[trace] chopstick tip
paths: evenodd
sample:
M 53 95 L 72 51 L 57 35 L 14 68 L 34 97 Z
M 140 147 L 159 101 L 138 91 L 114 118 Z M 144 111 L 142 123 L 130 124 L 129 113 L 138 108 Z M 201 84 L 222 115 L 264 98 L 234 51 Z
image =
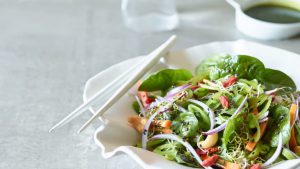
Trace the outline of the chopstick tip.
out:
M 47 132 L 52 133 L 53 133 L 55 129 L 53 128 L 52 128 Z

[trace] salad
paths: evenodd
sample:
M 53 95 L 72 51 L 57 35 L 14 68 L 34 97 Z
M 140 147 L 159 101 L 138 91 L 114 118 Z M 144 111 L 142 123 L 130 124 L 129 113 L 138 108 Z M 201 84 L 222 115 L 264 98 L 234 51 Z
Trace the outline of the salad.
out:
M 138 84 L 138 90 L 135 96 L 136 100 L 132 105 L 137 114 L 128 118 L 129 124 L 141 134 L 141 141 L 138 146 L 163 156 L 167 159 L 187 166 L 199 168 L 250 169 L 267 168 L 280 161 L 299 158 L 300 152 L 300 127 L 298 102 L 300 97 L 293 80 L 283 72 L 265 67 L 261 61 L 254 57 L 243 55 L 232 56 L 228 55 L 221 55 L 203 61 L 197 66 L 194 76 L 190 71 L 183 69 L 164 69 L 149 75 Z

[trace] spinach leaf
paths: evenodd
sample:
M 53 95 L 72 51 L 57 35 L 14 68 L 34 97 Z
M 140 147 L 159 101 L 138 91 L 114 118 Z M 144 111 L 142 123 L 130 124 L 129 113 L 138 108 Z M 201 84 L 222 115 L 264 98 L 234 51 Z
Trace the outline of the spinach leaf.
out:
M 270 115 L 269 115 L 271 119 L 268 124 L 267 131 L 269 131 L 265 136 L 265 140 L 270 142 L 271 147 L 277 147 L 279 134 L 281 132 L 283 139 L 283 144 L 287 144 L 289 142 L 290 136 L 290 118 L 289 109 L 283 106 L 279 105 L 276 106 L 270 109 Z
M 209 130 L 210 126 L 210 120 L 208 115 L 203 109 L 192 104 L 191 103 L 188 107 L 189 112 L 195 113 L 194 114 L 197 118 L 199 122 L 198 124 L 199 126 L 202 130 L 202 131 L 206 131 Z
M 300 121 L 296 122 L 294 126 L 296 130 L 295 131 L 296 135 L 296 139 L 298 146 L 300 143 L 300 122 L 298 122 Z
M 153 152 L 163 156 L 167 159 L 172 161 L 175 160 L 178 152 L 177 148 L 175 143 L 171 142 L 168 142 L 164 144 L 157 147 L 153 150 Z
M 245 55 L 241 55 L 233 56 L 227 55 L 225 56 L 217 56 L 206 60 L 199 65 L 196 69 L 196 74 L 200 76 L 202 76 L 206 78 L 208 77 L 212 80 L 214 80 L 218 79 L 227 75 L 238 75 L 239 78 L 244 78 L 249 79 L 251 80 L 256 78 L 256 76 L 260 74 L 265 68 L 262 62 L 256 58 L 249 56 Z
M 206 78 L 209 78 L 210 74 L 220 61 L 224 59 L 222 58 L 226 56 L 214 56 L 216 57 L 212 57 L 205 60 L 199 64 L 196 68 L 196 72 L 195 72 L 197 76 L 197 80 L 201 81 L 202 80 Z
M 190 71 L 183 69 L 166 69 L 159 71 L 150 75 L 145 79 L 143 81 L 138 90 L 141 91 L 156 91 L 160 90 L 162 91 L 166 90 L 172 86 L 177 84 L 179 81 L 183 81 L 191 79 L 193 75 L 192 74 Z
M 167 159 L 172 161 L 176 161 L 178 163 L 193 167 L 198 167 L 199 165 L 189 151 L 186 151 L 186 148 L 180 144 L 176 142 L 172 142 L 167 142 L 166 143 L 159 146 L 154 149 L 153 152 L 163 156 Z
M 260 73 L 264 71 L 265 67 L 263 63 L 261 61 L 254 57 L 245 55 L 240 55 L 236 56 L 233 56 L 231 60 L 228 61 L 231 62 L 232 66 L 232 74 L 237 74 L 239 78 L 245 78 L 251 80 L 256 78 Z
M 247 120 L 248 126 L 250 129 L 254 129 L 254 128 L 256 129 L 256 133 L 254 139 L 255 142 L 258 142 L 261 136 L 259 122 L 258 117 L 251 113 L 247 115 Z
M 289 76 L 284 73 L 280 71 L 267 68 L 265 68 L 264 64 L 258 59 L 254 57 L 245 55 L 241 55 L 233 56 L 228 55 L 224 56 L 218 56 L 205 60 L 197 66 L 196 71 L 196 75 L 202 77 L 202 79 L 207 78 L 214 80 L 218 79 L 227 75 L 236 75 L 240 78 L 243 78 L 248 80 L 257 79 L 259 82 L 264 84 L 268 90 L 281 87 L 289 87 L 296 91 L 296 86 L 293 80 Z
M 195 168 L 199 168 L 199 164 L 195 159 L 193 155 L 188 151 L 184 150 L 181 150 L 176 157 L 176 161 L 181 164 Z
M 263 144 L 260 140 L 257 145 L 256 145 L 254 150 L 250 153 L 248 154 L 248 158 L 253 159 L 260 155 L 266 155 L 270 150 L 270 146 L 267 144 Z
M 294 82 L 289 76 L 282 72 L 278 70 L 275 70 L 267 68 L 262 72 L 260 77 L 259 78 L 259 79 L 266 87 L 269 90 L 285 86 L 286 87 L 290 87 L 294 90 L 296 90 L 296 86 Z
M 244 122 L 243 117 L 241 115 L 237 115 L 230 119 L 229 120 L 223 134 L 223 144 L 226 146 L 230 140 L 234 137 L 235 133 L 238 133 L 240 129 L 240 128 Z
M 198 120 L 195 115 L 191 112 L 183 112 L 185 113 L 181 113 L 177 119 L 174 120 L 177 121 L 180 123 L 179 127 L 175 129 L 177 133 L 179 133 L 180 136 L 185 137 L 192 137 L 197 135 L 197 132 L 199 128 Z

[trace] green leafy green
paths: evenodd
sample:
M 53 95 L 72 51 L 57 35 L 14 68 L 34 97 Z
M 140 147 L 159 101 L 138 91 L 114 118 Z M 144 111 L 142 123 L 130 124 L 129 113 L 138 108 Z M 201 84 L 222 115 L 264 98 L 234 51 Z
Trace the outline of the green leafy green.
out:
M 218 56 L 205 60 L 199 64 L 196 70 L 196 75 L 203 78 L 201 79 L 208 78 L 214 80 L 218 79 L 227 75 L 236 75 L 240 78 L 248 79 L 249 80 L 256 79 L 265 85 L 268 90 L 281 87 L 289 87 L 295 90 L 296 86 L 293 80 L 289 76 L 284 73 L 280 71 L 267 68 L 265 68 L 264 64 L 258 59 L 254 57 L 245 55 L 241 55 L 233 56 L 227 55 L 225 56 Z M 248 85 L 253 85 L 252 83 Z
M 260 78 L 259 78 L 261 82 L 265 85 L 267 89 L 272 89 L 279 88 L 285 86 L 290 87 L 294 90 L 296 90 L 296 86 L 294 82 L 289 76 L 282 72 L 278 70 L 274 70 L 272 69 L 266 68 L 261 74 Z
M 163 91 L 168 89 L 172 86 L 177 84 L 179 81 L 183 81 L 191 79 L 193 76 L 191 72 L 187 70 L 183 69 L 165 69 L 152 74 L 151 74 L 145 79 L 143 81 L 138 90 L 141 91 L 156 91 L 161 90 Z
M 244 120 L 241 115 L 237 115 L 232 118 L 230 119 L 229 120 L 223 134 L 223 142 L 225 146 L 227 145 L 229 141 L 233 138 L 234 134 L 239 132 L 240 128 L 244 122 Z
M 300 121 L 296 122 L 294 126 L 296 130 L 295 131 L 297 144 L 300 145 L 300 122 L 298 122 Z
M 185 137 L 192 137 L 197 135 L 197 132 L 199 128 L 199 125 L 198 120 L 194 114 L 195 113 L 189 112 L 184 112 L 179 115 L 179 119 L 175 120 L 181 122 L 181 124 L 178 129 L 179 130 L 180 136 Z
M 241 55 L 233 56 L 228 55 L 224 56 L 217 56 L 206 60 L 201 63 L 196 69 L 196 75 L 202 76 L 207 78 L 208 76 L 211 80 L 215 80 L 230 74 L 233 75 L 237 74 L 239 78 L 254 79 L 255 79 L 256 75 L 261 73 L 260 72 L 264 70 L 264 66 L 263 63 L 256 58 L 249 56 L 245 55 Z
M 260 155 L 266 155 L 270 150 L 270 146 L 267 144 L 263 144 L 260 140 L 255 147 L 255 148 L 248 156 L 248 158 L 253 159 Z
M 283 147 L 282 154 L 285 158 L 289 160 L 296 159 L 297 158 L 294 154 L 294 153 L 289 150 L 290 149 L 284 148 Z
M 202 63 L 198 65 L 196 69 L 197 80 L 200 81 L 206 78 L 209 78 L 211 72 L 213 71 L 214 67 L 216 67 L 220 60 L 223 59 L 224 56 L 214 56 L 216 57 L 212 57 L 205 60 L 201 62 Z
M 174 141 L 170 141 L 172 142 L 167 142 L 164 144 L 157 147 L 152 151 L 163 156 L 167 159 L 172 161 L 176 161 L 178 163 L 193 167 L 197 167 L 199 166 L 196 162 L 194 158 L 189 151 L 186 151 L 186 148 L 180 144 Z
M 153 152 L 159 154 L 163 156 L 167 159 L 172 161 L 175 160 L 178 152 L 176 145 L 174 142 L 169 142 L 171 143 L 166 143 L 157 147 L 153 150 Z
M 199 88 L 195 90 L 194 93 L 198 98 L 204 97 L 206 95 L 208 95 L 206 94 L 210 91 L 207 89 L 203 88 Z
M 261 135 L 260 130 L 259 122 L 257 116 L 255 116 L 255 115 L 251 113 L 247 115 L 247 122 L 250 129 L 256 129 L 256 132 L 254 140 L 255 142 L 259 141 Z
M 287 144 L 289 142 L 290 136 L 290 118 L 289 109 L 283 106 L 279 105 L 277 105 L 270 110 L 270 115 L 269 115 L 271 119 L 270 119 L 267 127 L 267 131 L 270 131 L 266 133 L 266 135 L 265 140 L 270 142 L 271 147 L 277 147 L 279 138 L 278 139 L 280 131 L 283 137 L 283 144 Z
M 199 123 L 199 129 L 200 127 L 203 131 L 207 131 L 210 127 L 210 120 L 208 115 L 203 109 L 196 106 L 192 104 L 191 103 L 188 107 L 189 112 L 195 113 L 194 114 L 197 118 L 199 122 L 198 125 Z

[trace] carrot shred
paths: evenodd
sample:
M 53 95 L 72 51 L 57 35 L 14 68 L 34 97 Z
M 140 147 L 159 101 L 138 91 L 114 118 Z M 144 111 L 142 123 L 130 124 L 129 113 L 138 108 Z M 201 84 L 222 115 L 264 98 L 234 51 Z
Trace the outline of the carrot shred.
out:
M 160 125 L 162 126 L 160 127 L 169 128 L 170 128 L 172 123 L 171 120 L 163 120 L 165 121 L 161 121 Z
M 297 154 L 298 155 L 300 155 L 300 146 L 296 146 L 293 148 L 293 152 Z
M 241 169 L 241 168 L 240 164 L 234 163 L 227 161 L 225 161 L 224 169 Z
M 289 147 L 292 149 L 294 149 L 297 145 L 295 134 L 294 126 L 291 131 L 291 137 L 289 143 Z
M 219 164 L 225 168 L 222 169 L 241 169 L 241 168 L 240 164 L 235 163 L 227 161 L 227 160 L 222 159 L 218 159 L 218 164 Z
M 258 142 L 251 141 L 247 143 L 245 148 L 249 151 L 253 151 Z M 260 138 L 261 138 L 265 131 L 267 126 L 267 122 L 269 121 L 267 121 L 260 124 L 260 131 L 261 135 Z M 254 136 L 255 137 L 257 133 L 255 133 Z
M 295 117 L 297 106 L 294 102 L 291 106 L 290 111 L 290 124 L 292 128 L 291 131 L 291 135 L 289 143 L 290 148 L 293 149 L 297 146 L 296 138 L 295 133 L 295 131 L 293 125 Z
M 290 124 L 292 125 L 294 121 L 295 117 L 296 110 L 297 108 L 297 106 L 294 102 L 291 106 L 290 111 Z

